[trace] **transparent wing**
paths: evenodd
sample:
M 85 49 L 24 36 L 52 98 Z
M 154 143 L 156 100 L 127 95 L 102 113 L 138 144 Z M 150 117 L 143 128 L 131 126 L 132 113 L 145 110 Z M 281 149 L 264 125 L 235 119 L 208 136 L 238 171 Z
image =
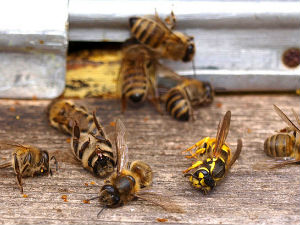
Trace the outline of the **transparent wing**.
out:
M 219 122 L 218 129 L 216 137 L 216 144 L 214 150 L 214 155 L 217 156 L 220 154 L 221 147 L 222 147 L 227 137 L 230 125 L 231 116 L 231 112 L 229 111 L 228 110 L 220 123 Z
M 273 107 L 274 105 L 274 109 L 276 113 L 280 116 L 282 120 L 288 124 L 288 126 L 297 132 L 299 132 L 300 134 L 300 132 L 299 128 L 286 116 L 274 103 Z
M 175 72 L 166 66 L 163 65 L 158 62 L 157 61 L 155 67 L 156 71 L 156 75 L 158 90 L 160 95 L 164 95 L 165 94 L 172 88 L 178 85 L 184 81 L 185 79 Z
M 275 157 L 275 161 L 274 159 L 267 160 L 264 162 L 260 162 L 253 165 L 253 169 L 257 171 L 269 171 L 274 169 L 278 169 L 288 165 L 293 164 L 300 163 L 300 160 L 289 157 L 283 158 L 285 157 Z
M 127 168 L 128 162 L 128 149 L 125 138 L 126 129 L 123 123 L 120 119 L 117 119 L 116 122 L 116 142 L 117 160 L 117 172 L 118 174 L 123 170 L 121 169 Z
M 10 141 L 4 140 L 5 141 L 0 141 L 0 149 L 14 148 L 18 147 L 19 148 L 27 149 L 29 148 L 25 146 L 18 143 L 14 141 Z
M 292 111 L 296 120 L 298 124 L 299 126 L 300 124 L 300 119 L 295 110 L 293 108 Z
M 159 206 L 165 210 L 169 212 L 176 213 L 184 213 L 184 210 L 178 205 L 174 202 L 171 201 L 169 196 L 164 196 L 153 191 L 146 189 L 145 191 L 143 190 L 139 191 L 135 196 L 139 198 L 147 201 Z

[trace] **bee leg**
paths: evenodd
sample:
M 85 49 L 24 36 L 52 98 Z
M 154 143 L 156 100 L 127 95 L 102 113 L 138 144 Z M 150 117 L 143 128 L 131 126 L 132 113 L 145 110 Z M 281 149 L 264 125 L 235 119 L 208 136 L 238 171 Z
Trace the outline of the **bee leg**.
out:
M 190 106 L 190 116 L 192 121 L 195 121 L 196 119 L 196 117 L 195 117 L 193 108 Z
M 73 139 L 72 142 L 73 147 L 75 155 L 76 155 L 76 154 L 78 150 L 79 141 L 80 135 L 80 130 L 77 122 L 76 119 L 73 127 L 72 138 Z
M 56 171 L 58 171 L 58 162 L 55 157 L 56 156 L 52 156 L 50 160 L 54 160 L 56 167 Z
M 165 22 L 167 26 L 170 30 L 173 30 L 175 28 L 176 24 L 176 18 L 173 11 L 171 11 L 171 14 L 165 18 Z
M 106 140 L 106 136 L 103 129 L 98 120 L 96 116 L 95 110 L 93 113 L 93 119 L 97 129 L 101 136 L 103 136 Z
M 121 112 L 124 113 L 126 109 L 126 99 L 124 95 L 122 95 L 121 99 L 122 107 Z
M 149 98 L 149 100 L 155 107 L 158 112 L 159 112 L 162 116 L 163 112 L 161 108 L 160 103 L 158 98 L 154 97 L 155 98 Z
M 17 179 L 18 185 L 22 194 L 23 194 L 22 178 L 22 173 L 21 175 L 19 163 L 17 157 L 17 155 L 15 154 L 13 155 L 14 159 L 14 168 L 16 173 L 16 177 Z

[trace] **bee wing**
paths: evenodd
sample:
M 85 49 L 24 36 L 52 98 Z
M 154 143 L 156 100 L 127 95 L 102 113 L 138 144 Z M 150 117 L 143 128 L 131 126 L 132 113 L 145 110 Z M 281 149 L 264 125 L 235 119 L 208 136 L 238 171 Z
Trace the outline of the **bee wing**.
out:
M 180 206 L 175 203 L 171 201 L 169 196 L 164 196 L 160 194 L 153 191 L 147 190 L 142 190 L 135 194 L 135 196 L 139 198 L 147 201 L 159 206 L 165 210 L 172 213 L 184 213 L 184 211 Z
M 28 149 L 28 147 L 22 145 L 17 142 L 13 141 L 9 141 L 3 140 L 4 141 L 0 141 L 0 149 L 9 148 L 15 147 L 15 148 L 17 147 L 25 149 Z
M 123 168 L 127 168 L 128 162 L 128 149 L 125 138 L 126 129 L 123 123 L 120 119 L 117 119 L 116 124 L 116 142 L 117 160 L 117 173 L 119 174 L 122 170 Z
M 294 117 L 295 117 L 298 124 L 299 126 L 300 124 L 300 119 L 295 110 L 293 108 L 292 111 L 294 115 Z
M 221 148 L 223 145 L 227 137 L 230 125 L 231 115 L 231 111 L 227 111 L 221 122 L 219 123 L 218 128 L 217 134 L 216 137 L 216 142 L 215 147 L 213 152 L 215 156 L 218 156 L 220 153 Z
M 184 81 L 184 78 L 166 66 L 165 66 L 161 64 L 157 61 L 156 64 L 156 75 L 158 90 L 160 95 L 164 95 L 165 94 L 172 88 L 176 86 Z
M 275 112 L 279 115 L 284 122 L 288 124 L 288 126 L 297 132 L 300 133 L 300 131 L 298 127 L 285 115 L 287 114 L 284 114 L 275 104 L 273 105 L 274 107 Z M 299 117 L 298 119 L 298 115 L 296 118 L 298 122 Z M 295 114 L 294 111 L 293 113 Z
M 253 169 L 259 171 L 266 171 L 281 168 L 287 165 L 292 164 L 299 163 L 300 161 L 290 157 L 274 157 L 274 159 L 271 159 L 264 162 L 261 162 L 254 164 Z

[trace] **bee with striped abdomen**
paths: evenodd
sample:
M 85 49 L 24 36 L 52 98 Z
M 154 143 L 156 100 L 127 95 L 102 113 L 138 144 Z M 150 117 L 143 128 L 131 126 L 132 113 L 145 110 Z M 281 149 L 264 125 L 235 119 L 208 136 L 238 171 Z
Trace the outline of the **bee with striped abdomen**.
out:
M 85 107 L 76 105 L 73 101 L 62 99 L 54 99 L 49 105 L 47 110 L 48 118 L 50 125 L 55 128 L 67 134 L 72 135 L 73 126 L 75 119 L 79 125 L 81 132 L 95 132 L 96 127 L 93 119 L 93 115 L 89 113 Z
M 77 159 L 82 163 L 83 167 L 91 172 L 96 176 L 101 177 L 106 177 L 114 171 L 115 164 L 112 144 L 96 116 L 95 113 L 91 114 L 84 107 L 76 105 L 72 101 L 64 100 L 55 100 L 48 106 L 48 116 L 50 125 L 58 129 L 63 132 L 71 135 L 71 145 L 72 151 Z
M 125 42 L 122 50 L 123 54 L 123 57 L 119 74 L 118 82 L 119 90 L 121 93 L 122 108 L 122 112 L 124 112 L 126 108 L 127 102 L 129 102 L 133 105 L 138 106 L 142 104 L 148 98 L 155 106 L 158 111 L 161 112 L 156 82 L 155 69 L 155 60 L 150 50 L 144 46 L 138 43 L 134 39 L 130 39 Z
M 98 214 L 98 215 L 106 208 L 113 208 L 121 206 L 137 198 L 143 199 L 153 203 L 160 206 L 166 210 L 173 212 L 182 212 L 180 208 L 171 202 L 169 199 L 154 192 L 144 191 L 143 187 L 149 187 L 152 183 L 153 174 L 150 166 L 144 162 L 139 160 L 132 162 L 128 168 L 128 150 L 125 138 L 126 129 L 122 121 L 119 118 L 116 122 L 116 142 L 117 158 L 117 171 L 105 182 L 106 184 L 101 188 L 98 196 L 91 199 L 90 200 L 98 198 L 100 203 L 103 208 Z
M 238 139 L 237 149 L 231 159 L 231 150 L 227 143 L 225 143 L 229 130 L 230 123 L 231 117 L 231 112 L 228 110 L 223 119 L 219 124 L 217 133 L 216 138 L 207 137 L 201 140 L 189 148 L 183 151 L 184 152 L 190 151 L 191 155 L 185 157 L 190 158 L 195 158 L 197 161 L 190 167 L 184 171 L 186 177 L 188 177 L 193 187 L 200 190 L 205 194 L 209 193 L 226 175 L 229 170 L 239 156 L 242 148 L 242 140 Z M 192 173 L 186 173 L 193 169 L 195 171 Z
M 162 101 L 165 102 L 166 107 L 166 111 L 174 118 L 178 120 L 184 121 L 188 121 L 190 117 L 193 118 L 193 108 L 198 107 L 202 105 L 208 105 L 213 101 L 214 93 L 212 86 L 207 82 L 202 82 L 198 80 L 194 79 L 185 79 L 181 83 L 174 87 L 169 90 L 165 95 L 161 97 Z
M 0 168 L 5 168 L 11 166 L 13 167 L 15 172 L 18 184 L 22 194 L 23 192 L 23 186 L 22 177 L 30 177 L 42 175 L 52 175 L 52 171 L 50 167 L 50 160 L 55 160 L 56 166 L 56 170 L 58 170 L 58 165 L 56 160 L 54 156 L 50 158 L 48 152 L 44 150 L 40 150 L 40 149 L 33 146 L 27 145 L 22 145 L 18 143 L 10 141 L 0 141 L 0 148 L 3 149 L 7 148 L 8 149 L 15 148 L 14 152 L 12 154 L 12 161 L 0 165 Z
M 300 129 L 274 104 L 274 109 L 284 122 L 288 124 L 288 126 L 280 131 L 280 133 L 272 135 L 265 140 L 264 145 L 264 150 L 267 155 L 279 159 L 285 159 L 285 162 L 280 163 L 273 167 L 279 167 L 283 166 L 287 164 L 300 162 Z M 300 126 L 300 120 L 296 112 L 292 110 L 298 124 Z
M 133 17 L 129 18 L 130 29 L 132 34 L 139 42 L 148 47 L 157 54 L 161 57 L 170 59 L 175 60 L 181 60 L 185 62 L 191 61 L 193 59 L 195 52 L 195 45 L 192 37 L 186 35 L 180 32 L 171 30 L 175 27 L 175 17 L 172 11 L 171 16 L 171 20 L 169 20 L 170 25 L 162 21 L 156 13 L 155 16 Z
M 82 132 L 76 120 L 73 129 L 71 141 L 71 147 L 73 152 L 78 160 L 82 162 L 83 167 L 91 172 L 96 176 L 101 177 L 105 177 L 109 175 L 113 172 L 115 165 L 114 156 L 111 142 L 105 132 L 103 128 L 98 121 L 94 112 L 93 115 L 93 121 L 97 129 L 97 133 L 87 132 Z

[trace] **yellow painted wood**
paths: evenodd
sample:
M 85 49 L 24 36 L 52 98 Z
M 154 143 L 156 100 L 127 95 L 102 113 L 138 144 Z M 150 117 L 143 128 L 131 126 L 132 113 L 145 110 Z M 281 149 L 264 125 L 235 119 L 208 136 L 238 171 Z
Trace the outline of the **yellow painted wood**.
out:
M 80 98 L 89 97 L 103 97 L 107 98 L 112 97 L 116 97 L 116 93 L 117 81 L 120 65 L 122 55 L 120 50 L 102 50 L 96 49 L 94 50 L 83 50 L 79 52 L 72 53 L 68 56 L 67 63 L 66 86 L 64 93 L 64 97 Z

